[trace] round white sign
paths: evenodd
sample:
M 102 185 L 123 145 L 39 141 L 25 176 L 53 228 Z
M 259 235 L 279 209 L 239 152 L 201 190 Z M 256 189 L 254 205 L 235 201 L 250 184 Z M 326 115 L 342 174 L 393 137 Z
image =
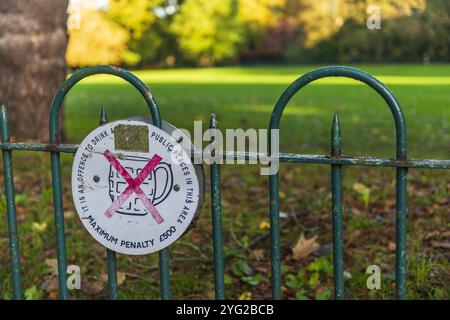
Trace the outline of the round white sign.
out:
M 75 155 L 72 171 L 72 191 L 76 210 L 84 226 L 93 237 L 104 246 L 119 253 L 138 255 L 151 253 L 162 250 L 183 235 L 193 219 L 199 204 L 200 194 L 200 184 L 190 157 L 177 141 L 164 131 L 143 121 L 129 120 L 121 120 L 106 124 L 94 130 L 82 141 Z

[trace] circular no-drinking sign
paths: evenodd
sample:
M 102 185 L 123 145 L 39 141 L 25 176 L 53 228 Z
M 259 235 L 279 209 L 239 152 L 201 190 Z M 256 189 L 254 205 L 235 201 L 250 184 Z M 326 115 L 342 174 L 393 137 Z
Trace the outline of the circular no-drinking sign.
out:
M 144 121 L 128 120 L 121 120 L 106 124 L 93 130 L 81 143 L 75 155 L 72 171 L 72 191 L 76 210 L 84 226 L 91 235 L 104 246 L 119 253 L 138 255 L 156 252 L 168 246 L 183 235 L 196 214 L 201 200 L 201 183 L 189 155 L 174 138 L 164 131 Z

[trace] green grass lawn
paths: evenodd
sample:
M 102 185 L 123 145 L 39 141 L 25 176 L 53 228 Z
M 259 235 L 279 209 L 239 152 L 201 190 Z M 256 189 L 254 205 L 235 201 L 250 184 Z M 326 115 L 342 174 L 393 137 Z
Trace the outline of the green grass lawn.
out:
M 193 120 L 203 120 L 206 127 L 211 112 L 217 113 L 220 128 L 267 128 L 271 112 L 283 90 L 296 78 L 318 66 L 265 67 L 136 71 L 136 75 L 148 84 L 157 99 L 163 119 L 179 127 L 192 129 Z M 318 81 L 305 88 L 292 99 L 282 118 L 281 131 L 282 146 L 286 151 L 305 152 L 328 152 L 331 118 L 339 112 L 342 124 L 344 153 L 392 156 L 395 150 L 394 123 L 389 109 L 373 90 L 351 79 L 331 78 Z M 387 84 L 397 97 L 403 107 L 408 127 L 410 157 L 448 157 L 450 140 L 449 132 L 450 112 L 450 65 L 422 66 L 408 65 L 386 66 L 356 66 L 374 75 Z M 149 114 L 143 100 L 135 89 L 119 78 L 101 75 L 87 79 L 74 88 L 68 96 L 65 115 L 69 137 L 78 142 L 86 133 L 97 125 L 99 108 L 106 105 L 111 119 Z
M 206 69 L 154 70 L 138 71 L 134 73 L 149 85 L 160 107 L 162 118 L 178 127 L 192 129 L 194 120 L 202 120 L 205 129 L 211 112 L 216 112 L 220 128 L 267 128 L 273 107 L 284 89 L 296 78 L 318 66 L 267 66 Z M 394 123 L 389 109 L 372 90 L 352 80 L 334 78 L 321 80 L 307 87 L 297 94 L 285 110 L 281 124 L 281 151 L 301 153 L 329 153 L 329 133 L 333 115 L 339 112 L 343 135 L 343 154 L 395 157 L 395 138 Z M 346 297 L 350 299 L 386 299 L 394 297 L 395 187 L 395 171 L 390 169 L 355 167 L 344 169 L 344 188 Z M 329 167 L 317 165 L 283 165 L 281 169 L 281 210 L 289 214 L 289 221 L 282 220 L 282 249 L 283 295 L 288 298 L 330 299 L 332 291 L 331 235 Z M 227 165 L 222 168 L 224 249 L 226 257 L 226 297 L 232 299 L 250 297 L 257 299 L 270 297 L 270 246 L 266 224 L 268 220 L 268 188 L 267 177 L 260 176 L 258 166 Z M 450 277 L 447 245 L 449 241 L 449 187 L 450 175 L 449 171 L 409 170 L 409 202 L 408 247 L 409 261 L 408 294 L 410 298 L 429 299 L 449 299 Z M 376 76 L 390 87 L 402 105 L 408 126 L 408 153 L 411 158 L 450 158 L 450 65 L 364 65 L 357 67 Z M 48 155 L 15 152 L 15 164 L 18 214 L 21 242 L 24 285 L 32 298 L 56 298 L 54 265 L 55 250 L 51 184 Z M 77 143 L 98 124 L 100 107 L 106 106 L 111 120 L 149 114 L 147 107 L 137 91 L 120 79 L 109 76 L 96 76 L 83 81 L 68 94 L 65 107 L 65 120 L 69 141 Z M 171 248 L 172 298 L 212 298 L 214 293 L 209 191 L 198 226 Z M 82 267 L 82 289 L 72 293 L 74 298 L 107 298 L 105 250 L 94 242 L 83 228 L 74 211 L 70 190 L 71 155 L 64 155 L 62 164 L 68 257 L 69 264 L 76 264 Z M 124 299 L 159 298 L 157 255 L 134 257 L 118 255 L 120 277 L 119 296 Z M 293 259 L 291 250 L 302 232 L 307 239 L 317 236 L 320 250 L 299 261 Z M 365 269 L 373 263 L 382 268 L 382 290 L 369 291 L 365 285 L 366 278 Z M 5 268 L 0 268 L 0 298 L 10 298 L 9 255 L 1 255 L 0 261 Z M 0 249 L 7 253 L 6 219 L 0 219 Z M 355 183 L 362 183 L 369 191 L 368 198 L 359 194 Z M 0 210 L 5 213 L 5 199 L 1 197 Z

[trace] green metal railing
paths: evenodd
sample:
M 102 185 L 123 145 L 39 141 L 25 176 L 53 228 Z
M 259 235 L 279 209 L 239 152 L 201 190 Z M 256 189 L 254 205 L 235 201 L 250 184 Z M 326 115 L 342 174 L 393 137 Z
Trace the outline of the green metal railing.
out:
M 396 168 L 396 295 L 397 299 L 406 299 L 406 230 L 407 208 L 407 168 L 436 169 L 450 169 L 450 160 L 412 160 L 407 158 L 407 137 L 405 120 L 400 105 L 390 90 L 382 83 L 370 75 L 357 69 L 348 67 L 326 67 L 315 70 L 300 77 L 289 86 L 280 97 L 273 111 L 269 125 L 269 138 L 272 130 L 278 130 L 283 111 L 292 96 L 309 83 L 325 77 L 347 77 L 363 82 L 375 90 L 384 100 L 390 109 L 394 118 L 396 127 L 397 151 L 395 159 L 390 159 L 367 157 L 342 157 L 341 152 L 341 134 L 338 116 L 334 117 L 331 132 L 331 155 L 310 155 L 279 153 L 278 161 L 288 163 L 307 163 L 331 165 L 334 287 L 335 299 L 344 299 L 342 195 L 342 174 L 343 166 L 363 166 L 392 167 Z M 23 299 L 23 290 L 21 278 L 19 240 L 16 215 L 12 159 L 12 150 L 21 150 L 43 152 L 50 152 L 52 176 L 59 286 L 59 298 L 69 299 L 69 291 L 67 287 L 67 262 L 65 238 L 60 158 L 60 153 L 75 153 L 78 146 L 70 144 L 60 144 L 58 120 L 61 107 L 65 96 L 76 83 L 89 76 L 97 74 L 110 74 L 126 80 L 140 92 L 149 107 L 154 125 L 160 128 L 162 121 L 158 107 L 148 87 L 131 73 L 121 68 L 109 66 L 97 66 L 79 70 L 66 80 L 58 91 L 52 103 L 50 115 L 50 139 L 48 144 L 11 143 L 9 126 L 6 108 L 2 106 L 0 112 L 1 148 L 3 155 L 3 168 L 6 198 L 12 277 L 13 299 Z M 220 164 L 215 162 L 210 167 L 214 262 L 215 295 L 217 299 L 225 299 L 221 198 Z M 272 298 L 281 299 L 281 291 L 279 197 L 279 173 L 269 176 L 271 255 L 272 277 Z M 170 299 L 169 247 L 159 252 L 161 299 Z M 107 249 L 108 288 L 111 299 L 118 299 L 116 255 L 113 251 Z M 221 159 L 259 159 L 266 155 L 255 153 L 223 152 L 215 151 Z M 103 107 L 100 117 L 100 125 L 108 122 L 106 111 Z M 217 128 L 217 122 L 214 113 L 210 120 L 210 128 Z

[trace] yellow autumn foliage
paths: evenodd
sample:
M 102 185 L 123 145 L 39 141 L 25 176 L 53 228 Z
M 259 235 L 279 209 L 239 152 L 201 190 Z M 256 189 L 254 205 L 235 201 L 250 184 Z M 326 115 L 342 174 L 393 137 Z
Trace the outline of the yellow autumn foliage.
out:
M 286 0 L 286 12 L 295 12 L 294 16 L 305 35 L 304 44 L 307 47 L 312 47 L 321 41 L 328 39 L 339 30 L 346 20 L 352 19 L 360 23 L 364 23 L 368 16 L 367 8 L 372 5 L 377 5 L 380 9 L 382 20 L 392 19 L 402 16 L 409 16 L 416 10 L 424 10 L 426 6 L 426 0 L 380 0 L 375 2 L 370 0 L 362 0 L 358 1 L 350 0 L 324 0 L 320 1 L 314 0 Z
M 279 16 L 276 11 L 284 5 L 285 0 L 240 0 L 239 3 L 239 15 L 241 19 L 245 23 L 252 24 L 256 24 L 265 27 L 272 26 L 276 23 Z M 282 10 L 278 10 L 279 12 Z
M 72 21 L 73 25 L 69 29 L 69 39 L 66 54 L 66 58 L 68 65 L 72 67 L 89 66 L 101 64 L 119 64 L 126 58 L 127 50 L 127 44 L 129 37 L 127 31 L 106 17 L 106 15 L 103 11 L 86 9 L 82 9 L 77 18 L 80 21 Z
M 153 10 L 158 6 L 163 4 L 164 0 L 109 0 L 107 15 L 110 18 L 128 31 L 132 39 L 140 39 L 142 35 L 149 25 L 155 21 L 156 16 Z

